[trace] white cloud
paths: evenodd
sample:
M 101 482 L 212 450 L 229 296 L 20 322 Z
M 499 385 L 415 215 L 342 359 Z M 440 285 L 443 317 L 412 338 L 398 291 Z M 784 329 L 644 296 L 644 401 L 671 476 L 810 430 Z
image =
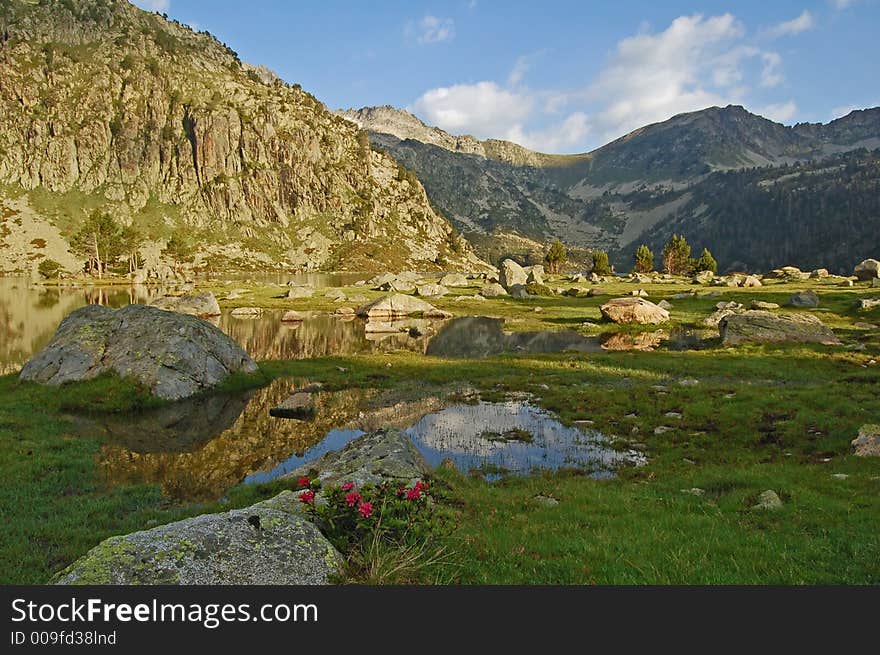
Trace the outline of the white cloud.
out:
M 414 102 L 412 110 L 420 115 L 426 122 L 456 134 L 471 134 L 480 138 L 507 138 L 521 128 L 522 121 L 530 114 L 534 102 L 529 96 L 504 89 L 494 82 L 484 81 L 473 84 L 464 84 L 433 89 L 425 93 Z
M 812 29 L 815 25 L 815 20 L 812 14 L 808 10 L 804 10 L 799 16 L 788 21 L 781 22 L 769 30 L 769 34 L 775 37 L 794 35 Z
M 797 105 L 792 100 L 784 103 L 771 104 L 763 107 L 756 110 L 756 113 L 776 122 L 785 123 L 795 116 L 797 112 Z
M 450 40 L 455 37 L 455 30 L 454 21 L 450 18 L 441 18 L 431 15 L 426 15 L 421 20 L 416 23 L 410 21 L 406 24 L 404 32 L 408 38 L 413 38 L 421 45 L 438 43 Z
M 761 87 L 770 88 L 777 86 L 785 79 L 779 69 L 782 61 L 781 57 L 778 53 L 772 52 L 763 52 L 761 56 L 763 63 L 763 67 L 761 71 L 760 81 Z
M 134 4 L 135 4 L 143 9 L 148 11 L 161 13 L 166 12 L 170 7 L 170 0 L 133 0 Z
M 411 109 L 427 122 L 457 134 L 470 133 L 477 137 L 509 139 L 535 149 L 553 152 L 583 150 L 609 141 L 645 125 L 666 120 L 677 114 L 731 104 L 754 105 L 753 95 L 762 89 L 759 96 L 765 107 L 761 111 L 775 120 L 789 120 L 798 112 L 795 103 L 764 96 L 783 82 L 781 54 L 760 48 L 732 14 L 708 17 L 699 14 L 679 17 L 661 31 L 653 32 L 644 24 L 635 35 L 620 40 L 599 74 L 581 89 L 532 88 L 523 83 L 529 70 L 537 64 L 533 54 L 519 57 L 513 64 L 505 84 L 491 81 L 456 85 L 429 90 L 414 102 Z

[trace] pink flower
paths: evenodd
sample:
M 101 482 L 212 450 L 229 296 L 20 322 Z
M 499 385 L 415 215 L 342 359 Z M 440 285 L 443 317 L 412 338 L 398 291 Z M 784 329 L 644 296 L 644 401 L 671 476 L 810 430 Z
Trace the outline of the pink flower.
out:
M 356 485 L 352 482 L 345 482 L 341 487 L 342 491 L 348 492 L 353 490 L 355 486 Z
M 429 487 L 428 486 L 427 484 L 421 481 L 417 481 L 415 486 L 415 490 L 416 489 L 420 491 L 427 491 Z
M 360 494 L 356 492 L 351 492 L 346 495 L 345 499 L 348 506 L 352 507 L 362 501 L 362 498 Z
M 307 477 L 300 477 L 299 479 L 298 477 L 297 485 L 300 487 L 308 487 L 310 484 L 310 479 Z
M 362 502 L 358 508 L 359 513 L 365 518 L 367 518 L 372 515 L 373 511 L 373 506 L 371 502 Z
M 418 487 L 415 487 L 406 492 L 406 500 L 417 500 L 421 497 L 421 492 Z
M 306 490 L 299 494 L 299 500 L 306 504 L 310 504 L 314 503 L 315 496 L 314 492 L 310 490 Z

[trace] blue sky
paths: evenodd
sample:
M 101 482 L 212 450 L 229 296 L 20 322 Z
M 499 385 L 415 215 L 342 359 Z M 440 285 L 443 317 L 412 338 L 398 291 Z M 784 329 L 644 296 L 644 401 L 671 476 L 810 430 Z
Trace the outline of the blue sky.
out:
M 634 2 L 596 2 L 560 0 L 450 0 L 445 2 L 248 0 L 136 0 L 138 6 L 161 11 L 200 30 L 206 29 L 237 51 L 244 61 L 268 66 L 290 83 L 299 83 L 333 109 L 388 104 L 412 111 L 426 122 L 455 133 L 509 139 L 544 152 L 584 152 L 648 123 L 664 120 L 677 113 L 733 103 L 783 123 L 826 122 L 853 109 L 880 105 L 880 0 Z

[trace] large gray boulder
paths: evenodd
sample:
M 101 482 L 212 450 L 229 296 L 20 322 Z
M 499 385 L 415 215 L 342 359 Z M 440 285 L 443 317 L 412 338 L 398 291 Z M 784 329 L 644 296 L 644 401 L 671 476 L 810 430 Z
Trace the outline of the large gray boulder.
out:
M 793 307 L 808 308 L 814 308 L 819 306 L 819 296 L 812 290 L 806 290 L 792 295 L 788 300 L 786 304 Z
M 503 287 L 509 291 L 514 285 L 526 285 L 528 278 L 528 272 L 516 262 L 510 259 L 506 259 L 500 264 L 499 282 Z
M 439 309 L 428 303 L 415 297 L 403 294 L 393 294 L 376 300 L 358 308 L 357 315 L 370 318 L 389 318 L 419 314 L 429 318 L 450 318 L 451 314 Z
M 426 297 L 440 297 L 449 294 L 449 289 L 442 285 L 436 284 L 424 284 L 426 285 L 421 285 L 416 288 L 416 292 L 419 296 Z
M 20 379 L 51 385 L 91 379 L 106 373 L 132 378 L 146 387 L 156 396 L 170 400 L 177 400 L 214 387 L 233 372 L 251 373 L 257 371 L 257 365 L 240 346 L 215 326 L 199 318 L 143 305 L 130 305 L 117 310 L 97 305 L 89 305 L 71 312 L 61 323 L 51 341 L 25 364 L 20 374 Z
M 502 285 L 498 283 L 490 283 L 481 287 L 480 294 L 485 298 L 506 296 L 509 294 Z
M 320 458 L 282 476 L 284 478 L 297 478 L 305 476 L 319 479 L 323 486 L 336 486 L 350 481 L 359 486 L 369 483 L 376 484 L 396 482 L 408 482 L 420 478 L 431 469 L 408 437 L 399 430 L 387 428 L 363 435 L 352 441 L 340 450 L 327 453 Z
M 271 499 L 245 508 L 217 514 L 205 514 L 146 530 L 106 539 L 55 577 L 55 584 L 130 585 L 307 585 L 328 584 L 330 576 L 337 571 L 342 557 L 317 528 L 302 515 L 301 504 L 293 492 L 286 491 Z
M 600 311 L 603 317 L 616 323 L 658 324 L 668 321 L 670 312 L 641 297 L 626 297 L 612 299 L 600 306 Z
M 880 278 L 880 261 L 873 259 L 867 259 L 854 266 L 854 275 L 860 280 L 870 280 L 876 278 Z
M 829 345 L 839 345 L 840 341 L 828 327 L 823 324 L 819 318 L 811 314 L 779 314 L 766 311 L 750 310 L 742 313 L 729 315 L 721 319 L 718 327 L 723 344 L 727 346 L 748 343 L 775 343 L 784 342 L 817 343 Z
M 445 275 L 439 280 L 439 284 L 448 287 L 461 287 L 468 286 L 469 282 L 466 276 L 460 273 L 450 273 Z
M 204 292 L 203 293 L 191 294 L 176 297 L 174 296 L 166 296 L 160 297 L 152 301 L 149 305 L 165 310 L 201 317 L 219 316 L 221 313 L 217 299 L 212 292 Z

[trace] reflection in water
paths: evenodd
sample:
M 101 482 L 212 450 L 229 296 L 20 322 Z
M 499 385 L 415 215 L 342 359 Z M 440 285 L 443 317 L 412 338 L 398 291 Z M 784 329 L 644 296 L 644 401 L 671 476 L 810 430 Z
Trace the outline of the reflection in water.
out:
M 109 438 L 110 442 L 104 446 L 98 460 L 98 470 L 105 482 L 112 485 L 128 483 L 158 483 L 171 498 L 190 500 L 211 500 L 219 498 L 228 489 L 255 472 L 271 470 L 294 453 L 303 453 L 318 442 L 333 428 L 348 423 L 356 418 L 365 401 L 376 392 L 357 390 L 315 393 L 315 417 L 310 422 L 269 417 L 269 409 L 284 400 L 294 389 L 303 386 L 287 380 L 278 380 L 239 399 L 240 413 L 229 420 L 234 404 L 223 405 L 230 411 L 211 415 L 200 402 L 181 401 L 161 410 L 144 413 L 133 425 L 126 417 L 104 417 L 91 423 L 92 429 Z M 169 440 L 155 443 L 141 443 L 137 427 L 152 421 L 170 430 Z M 185 436 L 174 438 L 174 424 L 192 429 L 181 429 Z M 153 431 L 156 439 L 163 439 L 163 427 Z
M 503 331 L 504 320 L 485 317 L 465 317 L 449 321 L 429 343 L 426 353 L 434 356 L 460 358 L 481 358 L 505 352 L 551 353 L 569 351 L 592 352 L 601 352 L 598 341 L 595 337 L 587 337 L 571 330 L 509 333 Z
M 639 465 L 646 461 L 643 455 L 635 451 L 617 451 L 609 447 L 604 436 L 596 431 L 564 426 L 549 413 L 525 402 L 481 403 L 474 405 L 456 405 L 424 417 L 406 432 L 429 463 L 436 467 L 443 459 L 450 458 L 459 470 L 484 469 L 493 477 L 502 472 L 527 473 L 535 469 L 577 468 L 588 470 L 596 478 L 612 476 L 614 468 L 623 465 Z M 505 434 L 520 435 L 512 439 L 503 438 Z

